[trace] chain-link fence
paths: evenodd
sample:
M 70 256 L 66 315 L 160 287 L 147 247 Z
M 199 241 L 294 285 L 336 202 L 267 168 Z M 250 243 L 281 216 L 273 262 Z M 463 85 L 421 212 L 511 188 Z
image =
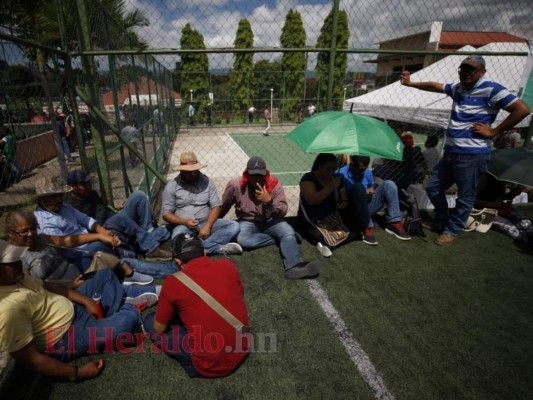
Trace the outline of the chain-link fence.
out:
M 458 81 L 457 68 L 461 57 L 476 52 L 487 58 L 487 77 L 508 87 L 514 94 L 519 92 L 533 33 L 532 8 L 529 1 L 481 1 L 453 0 L 448 2 L 344 1 L 213 2 L 209 1 L 186 2 L 92 1 L 58 0 L 38 3 L 35 9 L 11 1 L 1 15 L 0 48 L 0 96 L 1 122 L 17 138 L 17 155 L 14 163 L 19 172 L 5 167 L 1 186 L 0 211 L 23 204 L 31 198 L 35 178 L 46 175 L 64 176 L 77 167 L 96 174 L 103 196 L 118 202 L 139 186 L 157 200 L 158 183 L 179 154 L 169 157 L 172 143 L 177 134 L 176 151 L 193 150 L 210 166 L 204 171 L 215 179 L 221 192 L 227 181 L 241 173 L 249 156 L 260 155 L 266 159 L 270 169 L 282 179 L 290 198 L 292 215 L 297 211 L 298 177 L 309 170 L 314 156 L 305 154 L 285 140 L 283 135 L 309 116 L 310 110 L 350 110 L 383 119 L 396 128 L 410 132 L 421 153 L 428 138 L 436 138 L 439 151 L 451 105 L 441 98 L 420 102 L 420 92 L 398 85 L 399 72 L 407 68 L 415 78 L 446 82 Z M 264 107 L 272 109 L 273 125 L 270 137 L 262 136 Z M 377 167 L 388 167 L 389 178 L 394 178 L 405 166 L 373 160 Z M 416 181 L 423 182 L 428 169 L 421 160 Z M 522 139 L 527 137 L 528 120 L 522 125 Z

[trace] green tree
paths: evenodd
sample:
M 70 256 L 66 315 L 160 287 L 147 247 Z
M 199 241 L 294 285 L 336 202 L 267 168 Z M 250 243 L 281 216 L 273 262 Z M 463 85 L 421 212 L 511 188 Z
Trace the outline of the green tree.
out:
M 204 53 L 181 53 L 181 91 L 183 102 L 183 107 L 186 112 L 185 104 L 189 102 L 192 90 L 193 103 L 196 110 L 197 119 L 201 122 L 205 120 L 205 114 L 208 104 L 209 78 L 208 66 L 209 68 L 208 56 Z M 205 49 L 203 36 L 188 23 L 182 30 L 181 34 L 180 43 L 181 49 Z
M 305 51 L 301 53 L 284 53 L 281 60 L 281 66 L 283 73 L 283 84 L 281 96 L 283 100 L 282 108 L 284 112 L 294 116 L 297 120 L 297 111 L 302 107 L 303 87 L 305 78 L 306 64 L 306 58 Z M 300 13 L 291 9 L 288 13 L 282 31 L 280 40 L 282 48 L 305 48 L 306 44 L 306 34 Z
M 333 109 L 339 109 L 343 93 L 343 88 L 346 82 L 347 58 L 347 53 L 336 53 L 334 60 L 332 103 Z M 330 54 L 326 52 L 322 52 L 318 54 L 316 69 L 317 79 L 319 86 L 319 96 L 320 100 L 325 102 L 326 98 L 328 82 L 328 75 Z M 349 31 L 347 13 L 343 10 L 339 10 L 336 43 L 336 48 L 347 48 L 350 34 Z M 316 47 L 323 48 L 330 48 L 332 39 L 333 9 L 327 16 L 321 29 L 320 35 L 317 41 Z
M 243 116 L 243 121 L 246 121 L 246 110 L 252 105 L 251 100 L 253 96 L 253 91 L 251 87 L 251 81 L 253 69 L 253 53 L 235 53 L 233 67 L 230 77 L 230 82 L 233 101 L 234 112 Z M 253 48 L 254 35 L 249 22 L 247 19 L 240 19 L 234 43 L 235 48 L 240 49 L 246 49 Z
M 280 61 L 258 60 L 254 66 L 254 73 L 253 86 L 255 90 L 258 101 L 258 104 L 254 104 L 256 108 L 261 109 L 266 105 L 270 105 L 271 89 L 274 89 L 273 95 L 276 100 L 280 97 L 282 81 L 281 76 L 282 74 Z M 278 107 L 279 105 L 275 99 L 274 103 L 274 107 Z

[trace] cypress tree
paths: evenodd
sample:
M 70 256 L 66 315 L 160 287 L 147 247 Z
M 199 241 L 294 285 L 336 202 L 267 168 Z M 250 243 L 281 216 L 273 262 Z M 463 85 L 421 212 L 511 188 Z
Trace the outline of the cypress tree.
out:
M 208 103 L 209 77 L 209 73 L 208 69 L 209 65 L 207 54 L 189 53 L 190 54 L 183 53 L 181 56 L 181 75 L 182 79 L 181 88 L 182 104 L 185 105 L 190 101 L 190 90 L 193 89 L 193 104 L 196 110 L 197 120 L 200 122 L 205 121 L 205 113 Z M 182 30 L 180 41 L 181 49 L 206 49 L 203 36 L 188 23 Z M 185 113 L 188 108 L 183 106 Z
M 303 107 L 302 101 L 303 93 L 303 86 L 307 67 L 306 62 L 306 55 L 303 51 L 302 53 L 284 53 L 281 60 L 283 75 L 282 97 L 284 102 L 282 106 L 283 111 L 292 115 L 297 119 L 297 113 L 298 109 Z M 282 31 L 280 40 L 282 48 L 305 48 L 306 44 L 306 33 L 303 24 L 302 18 L 300 13 L 291 9 L 288 13 Z
M 253 69 L 253 53 L 235 53 L 233 67 L 230 77 L 231 93 L 233 100 L 233 106 L 236 113 L 243 116 L 243 121 L 246 121 L 246 111 L 252 104 L 252 98 L 254 94 L 252 87 Z M 235 49 L 244 49 L 253 48 L 254 35 L 249 22 L 247 19 L 240 19 L 234 42 Z
M 346 81 L 347 59 L 347 53 L 337 53 L 334 62 L 332 105 L 334 110 L 339 109 L 343 93 L 343 88 Z M 319 83 L 319 97 L 325 103 L 328 83 L 328 74 L 330 53 L 318 53 L 316 69 L 317 79 Z M 340 9 L 338 18 L 337 39 L 336 48 L 348 48 L 349 33 L 347 13 Z M 323 24 L 319 38 L 318 38 L 316 47 L 323 48 L 331 48 L 333 15 L 333 9 L 328 15 Z

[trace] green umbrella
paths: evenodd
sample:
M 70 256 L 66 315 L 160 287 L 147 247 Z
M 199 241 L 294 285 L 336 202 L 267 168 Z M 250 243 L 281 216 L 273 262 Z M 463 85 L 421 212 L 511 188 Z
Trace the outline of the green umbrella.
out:
M 510 149 L 504 149 L 496 150 L 492 153 L 488 168 L 488 172 L 493 175 L 499 180 L 506 181 L 522 185 L 533 187 L 533 151 L 525 148 L 512 148 Z
M 310 118 L 289 133 L 287 137 L 307 153 L 354 154 L 398 160 L 402 160 L 403 152 L 403 144 L 394 131 L 385 123 L 372 117 L 341 111 L 327 111 Z

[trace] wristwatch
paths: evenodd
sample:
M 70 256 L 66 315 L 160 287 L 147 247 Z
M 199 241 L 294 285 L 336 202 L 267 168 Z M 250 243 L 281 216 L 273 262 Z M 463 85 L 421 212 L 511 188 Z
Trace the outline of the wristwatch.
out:
M 77 366 L 74 366 L 74 375 L 68 377 L 69 381 L 74 382 L 76 381 L 78 377 L 79 369 Z

